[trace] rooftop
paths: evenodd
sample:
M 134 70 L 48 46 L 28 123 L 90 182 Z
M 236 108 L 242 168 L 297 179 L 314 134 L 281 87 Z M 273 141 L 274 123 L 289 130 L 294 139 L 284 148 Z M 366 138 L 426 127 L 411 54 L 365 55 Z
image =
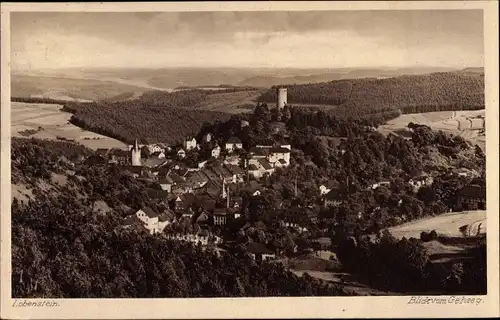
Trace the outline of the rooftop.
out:
M 227 141 L 227 143 L 240 144 L 242 143 L 240 139 L 236 137 L 232 136 L 234 137 L 230 137 Z
M 154 218 L 160 216 L 150 208 L 148 207 L 143 207 L 145 208 L 141 209 L 149 218 Z
M 252 242 L 247 245 L 247 251 L 251 253 L 258 254 L 274 254 L 274 252 L 267 248 L 264 244 L 253 242 Z

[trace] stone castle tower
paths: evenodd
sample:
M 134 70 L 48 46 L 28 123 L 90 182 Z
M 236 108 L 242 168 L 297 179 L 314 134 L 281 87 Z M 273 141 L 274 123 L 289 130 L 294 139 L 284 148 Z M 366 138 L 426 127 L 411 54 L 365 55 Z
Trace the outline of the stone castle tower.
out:
M 131 151 L 131 164 L 134 166 L 140 166 L 141 164 L 141 151 L 138 145 L 138 142 L 136 138 L 134 144 L 134 145 Z
M 281 110 L 286 104 L 287 106 L 287 89 L 285 88 L 278 88 L 277 91 L 277 95 L 278 97 L 277 102 L 277 106 L 278 110 Z

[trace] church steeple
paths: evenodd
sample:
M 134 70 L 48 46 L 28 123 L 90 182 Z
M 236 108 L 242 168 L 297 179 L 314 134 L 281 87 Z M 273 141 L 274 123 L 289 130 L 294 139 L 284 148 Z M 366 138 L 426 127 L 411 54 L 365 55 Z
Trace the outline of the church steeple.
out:
M 131 164 L 134 166 L 140 166 L 141 164 L 141 151 L 138 144 L 138 140 L 136 139 L 135 138 L 133 149 L 132 147 L 131 154 Z

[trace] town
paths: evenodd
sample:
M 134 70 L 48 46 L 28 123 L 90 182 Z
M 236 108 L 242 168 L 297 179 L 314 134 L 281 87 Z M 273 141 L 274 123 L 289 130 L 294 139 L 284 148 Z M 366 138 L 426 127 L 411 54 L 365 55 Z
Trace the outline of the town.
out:
M 146 184 L 148 197 L 162 203 L 167 209 L 161 212 L 155 211 L 148 207 L 135 208 L 123 221 L 123 228 L 145 230 L 153 235 L 158 234 L 175 240 L 191 242 L 205 246 L 212 245 L 221 250 L 236 242 L 236 237 L 225 232 L 239 223 L 240 232 L 245 233 L 246 229 L 251 227 L 248 206 L 244 206 L 242 202 L 264 197 L 268 194 L 283 189 L 283 185 L 271 181 L 270 177 L 278 170 L 289 167 L 292 161 L 293 146 L 285 139 L 286 144 L 255 145 L 245 149 L 241 140 L 234 136 L 224 141 L 218 141 L 207 131 L 198 142 L 194 136 L 185 138 L 181 144 L 170 146 L 164 143 L 140 144 L 137 139 L 127 150 L 117 149 L 99 149 L 84 161 L 90 165 L 107 165 L 127 173 Z M 348 198 L 344 186 L 349 185 L 349 181 L 326 180 L 317 186 L 314 194 L 294 200 L 299 194 L 295 177 L 292 195 L 287 199 L 277 199 L 277 216 L 274 225 L 278 228 L 284 228 L 310 238 L 309 229 L 323 225 L 319 216 L 321 212 L 327 211 L 334 207 L 338 210 Z M 283 248 L 243 239 L 250 255 L 260 261 L 285 255 Z M 313 250 L 318 254 L 332 254 L 331 229 L 323 226 L 305 249 Z M 460 200 L 481 209 L 485 209 L 484 188 L 473 183 L 463 188 L 459 194 Z M 409 177 L 405 182 L 416 194 L 423 185 L 430 187 L 435 179 L 430 175 L 425 174 L 417 177 Z M 276 90 L 278 99 L 274 112 L 279 115 L 287 107 L 287 89 L 282 87 Z M 392 183 L 386 179 L 365 185 L 366 190 L 375 191 L 379 187 L 390 188 Z M 450 172 L 458 177 L 471 179 L 479 177 L 470 170 L 460 169 Z M 485 224 L 479 223 L 473 229 L 464 227 L 468 235 L 485 234 Z M 291 255 L 299 249 L 295 243 L 288 251 Z M 337 148 L 340 156 L 346 152 L 341 143 Z M 376 207 L 369 215 L 376 215 L 380 207 Z M 363 220 L 365 213 L 360 211 L 357 218 Z M 248 121 L 241 120 L 241 127 L 249 125 Z M 279 128 L 279 120 L 273 124 Z M 398 220 L 399 225 L 406 220 Z M 400 198 L 398 205 L 403 204 Z

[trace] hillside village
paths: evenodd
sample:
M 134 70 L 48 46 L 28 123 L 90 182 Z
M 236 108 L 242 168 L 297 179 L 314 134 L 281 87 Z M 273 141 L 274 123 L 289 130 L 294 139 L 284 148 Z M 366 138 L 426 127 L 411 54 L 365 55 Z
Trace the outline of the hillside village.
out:
M 243 202 L 253 198 L 265 197 L 285 187 L 279 183 L 273 183 L 270 179 L 276 171 L 289 167 L 293 159 L 293 147 L 289 142 L 285 144 L 258 144 L 244 148 L 242 141 L 234 135 L 223 141 L 217 140 L 211 132 L 206 132 L 198 142 L 194 136 L 186 137 L 179 145 L 169 145 L 160 143 L 150 144 L 140 144 L 137 138 L 133 145 L 129 145 L 129 150 L 111 149 L 99 149 L 84 161 L 90 165 L 107 165 L 127 173 L 146 184 L 148 196 L 165 204 L 166 210 L 162 212 L 157 212 L 148 207 L 137 208 L 124 219 L 123 228 L 135 228 L 147 230 L 151 234 L 162 233 L 173 239 L 195 242 L 203 245 L 229 243 L 235 241 L 234 237 L 222 238 L 233 221 L 243 221 L 239 228 L 244 234 L 246 228 L 250 228 L 248 206 L 244 206 Z M 300 233 L 308 232 L 311 227 L 317 228 L 325 220 L 320 218 L 321 212 L 332 208 L 340 208 L 349 196 L 345 188 L 354 182 L 329 179 L 316 186 L 316 191 L 298 201 L 292 200 L 298 196 L 297 179 L 295 177 L 293 193 L 289 199 L 276 198 L 278 217 L 282 227 Z M 474 207 L 485 208 L 484 196 L 485 189 L 473 184 L 460 191 L 459 195 L 464 202 L 475 201 Z M 425 174 L 417 177 L 410 177 L 404 182 L 416 193 L 424 186 L 431 187 L 435 179 L 430 175 Z M 310 243 L 314 248 L 327 250 L 331 248 L 330 232 L 328 228 L 320 229 L 320 233 L 315 233 L 318 237 Z M 248 247 L 249 253 L 255 255 L 255 250 L 268 258 L 284 252 L 275 249 L 271 250 L 265 244 L 255 243 Z M 376 191 L 379 187 L 391 188 L 391 182 L 386 179 L 366 185 L 366 191 Z M 276 109 L 280 113 L 286 105 L 286 90 L 280 89 L 279 98 Z M 470 179 L 474 179 L 474 172 L 459 170 L 452 173 Z M 358 212 L 358 219 L 362 219 L 367 214 L 376 216 L 379 206 L 369 213 Z M 341 142 L 337 147 L 338 153 L 342 156 L 346 151 Z M 247 126 L 249 122 L 242 120 L 241 126 Z M 399 199 L 398 206 L 402 205 L 403 200 Z M 279 127 L 279 121 L 274 123 L 275 127 Z M 297 249 L 296 247 L 290 248 L 294 253 Z
M 74 237 L 81 238 L 79 218 L 90 219 L 96 241 L 104 246 L 111 245 L 116 239 L 129 248 L 129 237 L 139 237 L 145 241 L 136 241 L 138 252 L 158 241 L 167 243 L 179 252 L 196 250 L 203 254 L 214 254 L 232 266 L 244 263 L 247 271 L 265 262 L 282 271 L 312 270 L 328 274 L 334 270 L 372 277 L 364 280 L 383 287 L 388 280 L 396 290 L 420 290 L 423 280 L 428 291 L 438 289 L 432 277 L 445 278 L 448 285 L 459 290 L 460 285 L 446 275 L 463 263 L 441 255 L 461 256 L 476 244 L 478 258 L 467 265 L 469 278 L 482 272 L 481 243 L 486 233 L 485 213 L 486 199 L 484 151 L 465 140 L 418 124 L 408 124 L 408 136 L 379 134 L 374 128 L 385 120 L 375 115 L 359 120 L 344 119 L 319 111 L 304 110 L 286 105 L 286 90 L 279 88 L 277 107 L 270 109 L 266 103 L 258 103 L 253 112 L 226 120 L 205 123 L 195 136 L 187 136 L 177 143 L 147 143 L 143 136 L 135 138 L 126 149 L 88 149 L 73 142 L 18 138 L 13 139 L 12 162 L 12 181 L 15 186 L 12 208 L 20 230 L 39 227 L 39 211 L 51 228 L 75 229 Z M 399 279 L 378 276 L 383 267 L 395 270 L 389 259 L 396 255 L 406 257 L 399 265 L 416 268 L 420 280 L 402 285 L 407 269 L 397 270 Z M 377 265 L 368 272 L 358 269 L 368 254 Z M 54 220 L 53 216 L 68 211 L 82 213 Z M 416 267 L 413 260 L 415 250 L 424 256 Z M 89 252 L 93 250 L 94 240 L 83 238 Z M 22 281 L 22 270 L 16 270 L 16 281 Z M 437 271 L 435 263 L 447 270 L 444 275 Z M 311 279 L 301 277 L 302 281 L 311 285 Z M 445 253 L 436 254 L 436 246 Z M 327 284 L 328 291 L 337 289 Z M 124 260 L 124 268 L 132 267 Z

